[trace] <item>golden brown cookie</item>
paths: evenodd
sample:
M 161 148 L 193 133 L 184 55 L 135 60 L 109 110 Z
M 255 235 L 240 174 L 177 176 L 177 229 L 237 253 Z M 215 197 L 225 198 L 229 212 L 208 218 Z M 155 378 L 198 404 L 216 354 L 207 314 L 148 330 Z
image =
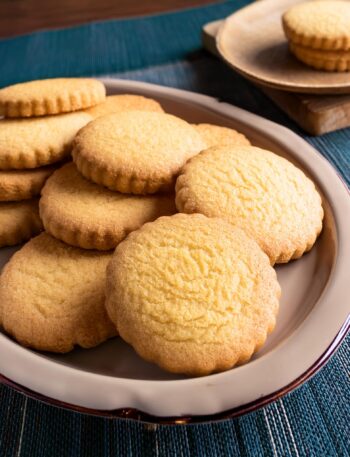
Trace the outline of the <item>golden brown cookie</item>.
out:
M 111 189 L 124 193 L 145 194 L 160 191 L 172 191 L 177 173 L 187 160 L 204 149 L 205 145 L 200 136 L 192 126 L 185 121 L 170 114 L 141 111 L 127 111 L 117 114 L 112 114 L 98 118 L 93 121 L 79 132 L 75 139 L 73 147 L 73 159 L 79 171 L 88 179 Z
M 104 101 L 105 97 L 105 86 L 99 81 L 94 79 L 82 78 L 54 78 L 52 79 L 39 80 L 21 83 L 6 87 L 0 90 L 0 115 L 7 117 L 27 117 L 42 116 L 70 112 L 88 108 Z
M 156 112 L 164 112 L 160 104 L 155 100 L 138 95 L 126 94 L 116 95 L 107 96 L 104 102 L 93 107 L 84 110 L 93 117 L 96 118 L 107 114 L 118 113 L 128 110 L 153 111 Z
M 233 129 L 225 127 L 209 124 L 200 124 L 194 125 L 197 131 L 201 136 L 203 140 L 207 145 L 207 147 L 217 146 L 222 145 L 250 145 L 250 142 L 244 135 Z
M 81 250 L 67 245 L 45 233 L 30 241 L 17 251 L 5 267 L 0 278 L 0 319 L 5 330 L 23 345 L 40 350 L 56 352 L 68 352 L 76 345 L 86 348 L 94 347 L 116 334 L 115 328 L 109 320 L 104 307 L 106 266 L 111 257 L 111 253 Z
M 299 60 L 307 65 L 319 70 L 333 71 L 342 72 L 350 70 L 350 50 L 346 51 L 329 51 L 317 50 L 310 48 L 305 47 L 291 43 L 290 46 L 291 51 L 295 56 Z
M 350 50 L 350 3 L 346 1 L 308 1 L 294 6 L 284 13 L 282 20 L 285 33 L 287 37 L 292 43 L 305 47 L 322 50 Z
M 274 328 L 279 305 L 280 288 L 268 258 L 254 241 L 239 229 L 222 220 L 198 215 L 179 214 L 169 217 L 163 217 L 130 234 L 117 248 L 107 269 L 106 307 L 109 315 L 124 340 L 131 344 L 142 357 L 159 365 L 169 371 L 191 375 L 206 375 L 213 372 L 226 370 L 234 366 L 248 361 L 254 352 L 264 344 L 267 336 Z
M 176 204 L 179 211 L 187 213 L 202 213 L 209 217 L 220 217 L 241 228 L 249 235 L 256 240 L 269 257 L 272 263 L 283 263 L 299 257 L 305 252 L 310 250 L 322 228 L 323 211 L 320 197 L 312 181 L 299 169 L 290 162 L 269 151 L 251 146 L 234 147 L 214 147 L 204 151 L 185 165 L 176 183 Z
M 20 119 L 12 120 L 8 119 L 0 120 L 0 169 L 12 169 L 35 168 L 62 160 L 70 155 L 72 142 L 77 132 L 92 119 L 87 113 L 72 113 L 33 119 Z
M 14 202 L 0 202 L 0 247 L 14 245 L 27 240 L 38 233 L 42 230 L 42 224 L 39 215 L 38 200 L 36 199 Z
M 94 249 L 105 250 L 114 248 L 130 232 L 140 227 L 146 222 L 154 220 L 160 216 L 173 214 L 176 212 L 174 195 L 160 195 L 138 196 L 118 193 L 97 185 L 83 178 L 77 170 L 74 164 L 70 162 L 52 175 L 46 183 L 42 191 L 42 197 L 40 201 L 40 213 L 46 231 L 69 244 L 88 249 Z
M 52 166 L 40 167 L 42 168 L 23 170 L 0 170 L 0 201 L 16 201 L 28 199 L 39 195 L 42 188 L 46 180 L 54 171 L 56 167 Z

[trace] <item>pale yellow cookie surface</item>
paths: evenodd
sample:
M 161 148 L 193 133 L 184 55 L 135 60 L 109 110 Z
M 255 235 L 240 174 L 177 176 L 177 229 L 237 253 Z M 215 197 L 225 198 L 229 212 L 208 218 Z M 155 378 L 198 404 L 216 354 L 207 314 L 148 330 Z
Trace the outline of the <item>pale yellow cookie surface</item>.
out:
M 197 131 L 201 136 L 203 140 L 207 145 L 207 147 L 222 145 L 250 145 L 250 141 L 241 133 L 233 129 L 225 127 L 209 124 L 198 124 L 194 126 Z
M 67 245 L 44 233 L 30 241 L 13 256 L 5 267 L 0 277 L 0 320 L 5 330 L 22 344 L 36 349 L 57 352 L 69 352 L 76 344 L 86 348 L 96 346 L 115 334 L 115 329 L 109 320 L 104 307 L 105 293 L 105 274 L 107 264 L 111 257 L 111 253 L 103 253 L 78 249 Z
M 143 111 L 127 111 L 117 114 L 112 114 L 95 119 L 79 132 L 75 139 L 73 147 L 73 159 L 79 171 L 88 179 L 111 189 L 124 193 L 145 194 L 172 190 L 176 177 L 184 163 L 190 158 L 205 148 L 205 144 L 196 130 L 184 120 L 169 114 Z
M 86 112 L 95 118 L 108 114 L 117 113 L 124 111 L 131 110 L 152 111 L 157 112 L 164 112 L 160 104 L 156 101 L 152 99 L 137 95 L 127 94 L 120 95 L 115 95 L 107 96 L 104 102 L 84 111 Z
M 219 219 L 209 218 L 199 214 L 193 215 L 178 214 L 170 217 L 163 217 L 154 222 L 146 224 L 139 230 L 132 233 L 117 248 L 107 269 L 106 308 L 111 319 L 116 325 L 119 333 L 145 359 L 158 364 L 166 370 L 191 375 L 205 375 L 217 371 L 227 370 L 235 365 L 248 361 L 254 352 L 264 344 L 267 334 L 273 330 L 279 305 L 280 288 L 268 258 L 254 241 L 246 236 L 244 232 Z
M 174 195 L 156 195 L 142 196 L 122 194 L 97 185 L 83 178 L 77 170 L 74 164 L 70 163 L 66 165 L 52 175 L 46 183 L 42 191 L 42 197 L 40 201 L 40 212 L 45 229 L 54 236 L 69 244 L 88 249 L 94 249 L 105 250 L 114 248 L 130 232 L 137 229 L 146 222 L 151 221 L 161 216 L 173 214 L 176 212 Z
M 208 149 L 192 159 L 185 165 L 176 183 L 176 204 L 179 211 L 187 213 L 201 213 L 211 217 L 220 217 L 243 229 L 246 233 L 256 240 L 270 258 L 272 264 L 285 262 L 298 257 L 311 248 L 322 228 L 323 211 L 320 197 L 312 181 L 299 169 L 290 162 L 271 152 L 251 146 L 238 147 L 216 147 Z
M 38 200 L 36 199 L 14 202 L 0 202 L 0 247 L 14 245 L 22 242 L 39 233 L 42 229 L 42 224 L 39 215 Z
M 70 113 L 42 118 L 12 120 L 8 119 L 0 120 L 0 169 L 12 169 L 35 168 L 45 165 L 54 163 L 68 157 L 71 151 L 72 142 L 77 132 L 93 118 L 85 113 Z
M 105 97 L 105 87 L 100 81 L 86 78 L 55 78 L 51 79 L 38 80 L 21 83 L 6 87 L 0 90 L 0 115 L 7 117 L 29 117 L 49 115 L 81 110 L 95 105 L 104 101 Z
M 290 48 L 291 52 L 302 62 L 314 68 L 319 70 L 332 71 L 342 72 L 346 71 L 350 71 L 350 50 L 346 51 L 339 51 L 333 50 L 327 51 L 317 50 L 298 45 L 291 43 Z
M 346 1 L 310 1 L 305 3 L 295 5 L 283 15 L 283 26 L 287 37 L 292 43 L 310 48 L 326 50 L 350 50 L 350 2 Z
M 54 172 L 55 167 L 53 166 L 40 167 L 42 168 L 23 170 L 0 170 L 0 201 L 16 201 L 28 199 L 39 195 L 42 188 L 47 178 Z

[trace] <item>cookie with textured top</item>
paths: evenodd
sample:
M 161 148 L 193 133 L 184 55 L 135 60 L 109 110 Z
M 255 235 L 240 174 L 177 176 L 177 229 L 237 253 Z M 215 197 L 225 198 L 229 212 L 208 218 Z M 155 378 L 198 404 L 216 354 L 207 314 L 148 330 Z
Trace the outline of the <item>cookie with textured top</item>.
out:
M 42 197 L 40 201 L 40 214 L 46 231 L 69 244 L 88 249 L 108 250 L 114 248 L 130 232 L 137 229 L 146 222 L 151 221 L 161 216 L 176 213 L 174 194 L 168 195 L 161 194 L 144 196 L 121 194 L 97 185 L 83 178 L 77 170 L 74 164 L 70 163 L 55 172 L 47 181 L 42 191 Z
M 294 54 L 296 58 L 307 65 L 319 70 L 342 72 L 346 71 L 350 71 L 350 50 L 345 51 L 339 50 L 332 50 L 326 51 L 322 50 L 318 50 L 290 43 L 290 51 Z
M 24 119 L 18 119 L 14 120 L 8 119 L 0 120 L 0 169 L 12 169 L 35 168 L 45 165 L 54 163 L 64 159 L 70 154 L 71 150 L 72 142 L 77 132 L 92 119 L 90 115 L 82 113 L 72 113 L 46 117 L 42 118 Z
M 7 117 L 27 117 L 42 116 L 70 112 L 88 108 L 104 101 L 106 91 L 103 83 L 95 79 L 81 78 L 55 78 L 51 79 L 38 80 L 21 83 L 6 87 L 0 90 L 0 115 Z
M 194 126 L 208 147 L 223 145 L 250 145 L 250 141 L 241 133 L 233 129 L 225 127 L 209 124 L 202 123 L 204 124 L 198 124 Z
M 116 334 L 115 328 L 108 318 L 104 305 L 105 295 L 105 279 L 106 267 L 111 257 L 111 253 L 104 253 L 79 249 L 67 245 L 45 233 L 31 240 L 16 252 L 5 267 L 0 277 L 0 320 L 5 330 L 22 344 L 35 349 L 62 353 L 70 351 L 76 345 L 86 348 L 94 347 Z
M 263 345 L 267 336 L 274 328 L 279 305 L 280 289 L 274 269 L 270 266 L 269 259 L 254 241 L 241 230 L 220 219 L 206 217 L 198 214 L 194 215 L 179 214 L 160 218 L 131 233 L 117 248 L 107 269 L 106 307 L 110 318 L 114 322 L 121 337 L 133 346 L 142 357 L 172 372 L 190 375 L 204 375 L 229 369 L 250 359 L 253 353 Z
M 163 113 L 140 111 L 125 111 L 118 114 L 112 114 L 95 119 L 79 132 L 74 141 L 72 156 L 79 171 L 88 179 L 111 189 L 124 193 L 145 194 L 160 191 L 172 191 L 176 177 L 185 162 L 205 148 L 205 144 L 196 130 L 184 120 L 169 114 Z
M 347 1 L 335 1 L 317 1 L 307 2 L 295 5 L 285 12 L 282 18 L 283 26 L 286 36 L 292 43 L 305 47 L 322 50 L 350 50 L 350 3 Z
M 85 110 L 89 114 L 94 118 L 102 116 L 107 114 L 118 113 L 123 111 L 134 110 L 149 111 L 160 112 L 164 112 L 160 104 L 155 100 L 138 95 L 126 94 L 116 95 L 107 96 L 104 102 L 93 107 Z
M 42 188 L 46 180 L 54 171 L 56 167 L 52 166 L 48 166 L 35 169 L 21 170 L 0 170 L 0 201 L 16 201 L 28 199 L 39 195 Z
M 25 200 L 17 202 L 0 202 L 0 247 L 15 245 L 24 241 L 39 233 L 42 229 L 42 224 L 39 216 L 38 199 L 34 199 L 30 200 Z
M 299 257 L 313 246 L 322 228 L 323 211 L 320 196 L 311 180 L 299 169 L 287 160 L 271 152 L 252 146 L 228 147 L 212 147 L 192 159 L 186 164 L 177 180 L 176 187 L 176 204 L 179 211 L 187 213 L 201 213 L 211 217 L 220 217 L 241 228 L 249 235 L 256 240 L 269 257 L 272 263 L 283 263 Z

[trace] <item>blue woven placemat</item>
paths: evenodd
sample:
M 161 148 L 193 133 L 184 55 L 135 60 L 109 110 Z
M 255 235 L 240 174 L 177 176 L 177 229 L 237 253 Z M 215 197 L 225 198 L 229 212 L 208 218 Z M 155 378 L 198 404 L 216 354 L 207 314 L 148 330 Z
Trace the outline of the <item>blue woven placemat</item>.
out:
M 98 418 L 64 410 L 35 401 L 4 386 L 0 386 L 0 457 L 15 456 L 69 457 L 82 456 L 201 456 L 350 456 L 350 418 L 349 359 L 350 337 L 348 337 L 333 358 L 314 378 L 292 393 L 260 410 L 237 419 L 211 424 L 183 426 L 157 426 L 129 421 Z M 233 0 L 206 7 L 177 13 L 139 19 L 96 23 L 64 30 L 38 33 L 14 39 L 0 41 L 0 86 L 29 79 L 65 75 L 96 75 L 105 74 L 183 88 L 212 95 L 288 126 L 302 135 L 319 150 L 335 166 L 346 182 L 350 186 L 350 128 L 316 138 L 308 137 L 257 89 L 200 49 L 200 28 L 203 23 L 225 16 L 249 1 Z

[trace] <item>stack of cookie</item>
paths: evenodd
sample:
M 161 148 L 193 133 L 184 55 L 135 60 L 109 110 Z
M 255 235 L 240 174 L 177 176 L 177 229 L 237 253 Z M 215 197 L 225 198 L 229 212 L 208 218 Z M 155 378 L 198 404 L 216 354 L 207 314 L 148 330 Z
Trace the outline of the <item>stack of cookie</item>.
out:
M 69 113 L 74 111 L 92 106 L 103 101 L 105 97 L 105 88 L 100 82 L 88 79 L 55 79 L 40 82 L 40 86 L 35 82 L 16 85 L 0 90 L 0 114 L 5 117 L 0 123 L 0 216 L 1 220 L 0 231 L 0 246 L 17 244 L 39 232 L 42 228 L 38 210 L 38 196 L 46 180 L 58 166 L 57 164 L 69 156 L 72 141 L 78 130 L 91 120 L 91 116 L 82 112 Z
M 0 276 L 0 322 L 5 330 L 23 345 L 46 351 L 68 352 L 78 345 L 85 348 L 92 347 L 118 334 L 144 358 L 172 372 L 201 375 L 224 370 L 245 362 L 261 347 L 274 327 L 279 306 L 280 289 L 273 264 L 297 258 L 312 247 L 322 227 L 323 212 L 320 197 L 313 183 L 290 162 L 270 152 L 252 146 L 246 137 L 232 129 L 207 124 L 191 125 L 184 120 L 165 112 L 156 101 L 133 95 L 117 95 L 86 111 L 94 119 L 79 130 L 72 143 L 72 161 L 63 165 L 48 178 L 41 192 L 40 213 L 45 232 L 31 240 L 12 257 Z M 23 154 L 22 161 L 27 161 L 27 154 Z
M 337 0 L 323 1 L 318 0 L 295 5 L 283 15 L 283 25 L 286 36 L 289 42 L 291 52 L 302 62 L 319 70 L 334 71 L 350 71 L 350 2 L 345 0 L 341 1 Z

